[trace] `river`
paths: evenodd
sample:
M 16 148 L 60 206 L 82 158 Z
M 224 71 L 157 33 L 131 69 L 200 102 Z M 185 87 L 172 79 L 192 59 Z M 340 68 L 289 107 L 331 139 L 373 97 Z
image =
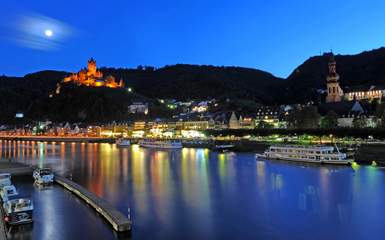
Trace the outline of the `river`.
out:
M 11 158 L 27 164 L 51 167 L 64 176 L 68 176 L 94 193 L 104 198 L 125 215 L 130 207 L 133 222 L 132 239 L 371 239 L 381 239 L 385 234 L 385 211 L 382 206 L 385 201 L 385 170 L 370 166 L 359 166 L 355 164 L 351 167 L 322 166 L 272 161 L 256 161 L 253 153 L 233 153 L 221 154 L 205 149 L 185 148 L 181 150 L 163 151 L 144 149 L 134 145 L 129 148 L 117 148 L 114 144 L 98 143 L 49 143 L 21 141 L 3 141 L 0 142 L 0 155 L 4 162 Z M 85 226 L 93 225 L 93 221 L 85 221 Z

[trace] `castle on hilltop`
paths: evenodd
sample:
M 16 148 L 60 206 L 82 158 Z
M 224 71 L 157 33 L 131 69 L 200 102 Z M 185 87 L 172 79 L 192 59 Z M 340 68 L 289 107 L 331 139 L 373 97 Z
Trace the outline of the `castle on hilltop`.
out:
M 326 103 L 334 103 L 343 101 L 366 100 L 371 100 L 376 99 L 380 100 L 385 97 L 385 86 L 364 85 L 358 86 L 346 86 L 343 90 L 340 86 L 340 77 L 337 72 L 336 65 L 336 61 L 332 52 L 328 65 L 329 71 L 327 77 L 327 90 Z
M 121 79 L 119 83 L 118 83 L 114 77 L 110 75 L 105 78 L 103 78 L 103 73 L 97 69 L 96 61 L 92 58 L 88 60 L 88 65 L 87 69 L 81 69 L 78 73 L 74 73 L 69 76 L 64 78 L 63 81 L 65 83 L 71 82 L 76 84 L 78 85 L 82 85 L 90 87 L 98 87 L 119 88 L 123 88 L 125 83 Z

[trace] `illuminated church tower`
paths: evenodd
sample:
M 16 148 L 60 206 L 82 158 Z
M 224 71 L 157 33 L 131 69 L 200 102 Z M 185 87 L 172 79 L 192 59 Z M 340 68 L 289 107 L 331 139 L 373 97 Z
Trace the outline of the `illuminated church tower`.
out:
M 343 90 L 340 88 L 339 81 L 340 78 L 336 70 L 336 62 L 333 53 L 332 54 L 328 65 L 329 69 L 329 73 L 327 77 L 327 94 L 326 101 L 327 103 L 334 102 L 340 102 L 342 99 L 344 95 Z

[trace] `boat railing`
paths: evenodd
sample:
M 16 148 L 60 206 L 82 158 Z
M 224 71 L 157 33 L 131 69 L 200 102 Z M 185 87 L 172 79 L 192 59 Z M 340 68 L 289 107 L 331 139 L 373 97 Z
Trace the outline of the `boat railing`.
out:
M 311 146 L 303 145 L 273 145 L 269 147 L 274 148 L 299 148 L 304 149 L 321 148 L 331 148 L 335 149 L 334 148 L 333 146 L 323 145 L 309 145 Z

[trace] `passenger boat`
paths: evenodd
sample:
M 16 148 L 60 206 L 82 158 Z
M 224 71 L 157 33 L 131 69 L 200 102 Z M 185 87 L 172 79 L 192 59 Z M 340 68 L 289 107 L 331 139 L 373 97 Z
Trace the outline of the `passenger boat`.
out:
M 0 187 L 11 185 L 11 174 L 9 173 L 2 173 L 4 174 L 0 174 Z
M 118 147 L 129 147 L 130 145 L 130 141 L 127 139 L 120 138 L 115 141 L 117 142 L 115 142 Z
M 180 149 L 184 146 L 182 146 L 182 142 L 178 140 L 142 140 L 137 144 L 142 147 L 149 148 L 168 149 Z
M 48 184 L 53 183 L 54 179 L 54 175 L 50 168 L 38 168 L 33 171 L 33 178 L 35 179 L 35 183 L 40 184 Z
M 279 146 L 271 146 L 262 154 L 257 154 L 257 158 L 262 158 L 269 159 L 290 161 L 305 162 L 315 163 L 334 164 L 340 164 L 344 165 L 351 164 L 352 160 L 348 160 L 345 153 L 341 153 L 337 147 L 320 145 L 310 146 L 300 146 L 284 145 Z
M 4 219 L 6 223 L 12 225 L 27 224 L 32 222 L 34 220 L 32 219 L 33 213 L 33 204 L 31 200 L 26 198 L 21 198 L 17 199 L 9 200 L 5 202 L 4 201 L 3 208 L 5 216 Z
M 233 150 L 235 146 L 232 144 L 218 144 L 220 145 L 215 145 L 212 149 L 212 150 L 220 152 L 227 152 Z
M 0 196 L 2 201 L 5 202 L 9 200 L 9 198 L 13 197 L 17 195 L 18 195 L 18 193 L 14 185 L 9 185 L 7 186 L 3 186 L 0 190 Z

